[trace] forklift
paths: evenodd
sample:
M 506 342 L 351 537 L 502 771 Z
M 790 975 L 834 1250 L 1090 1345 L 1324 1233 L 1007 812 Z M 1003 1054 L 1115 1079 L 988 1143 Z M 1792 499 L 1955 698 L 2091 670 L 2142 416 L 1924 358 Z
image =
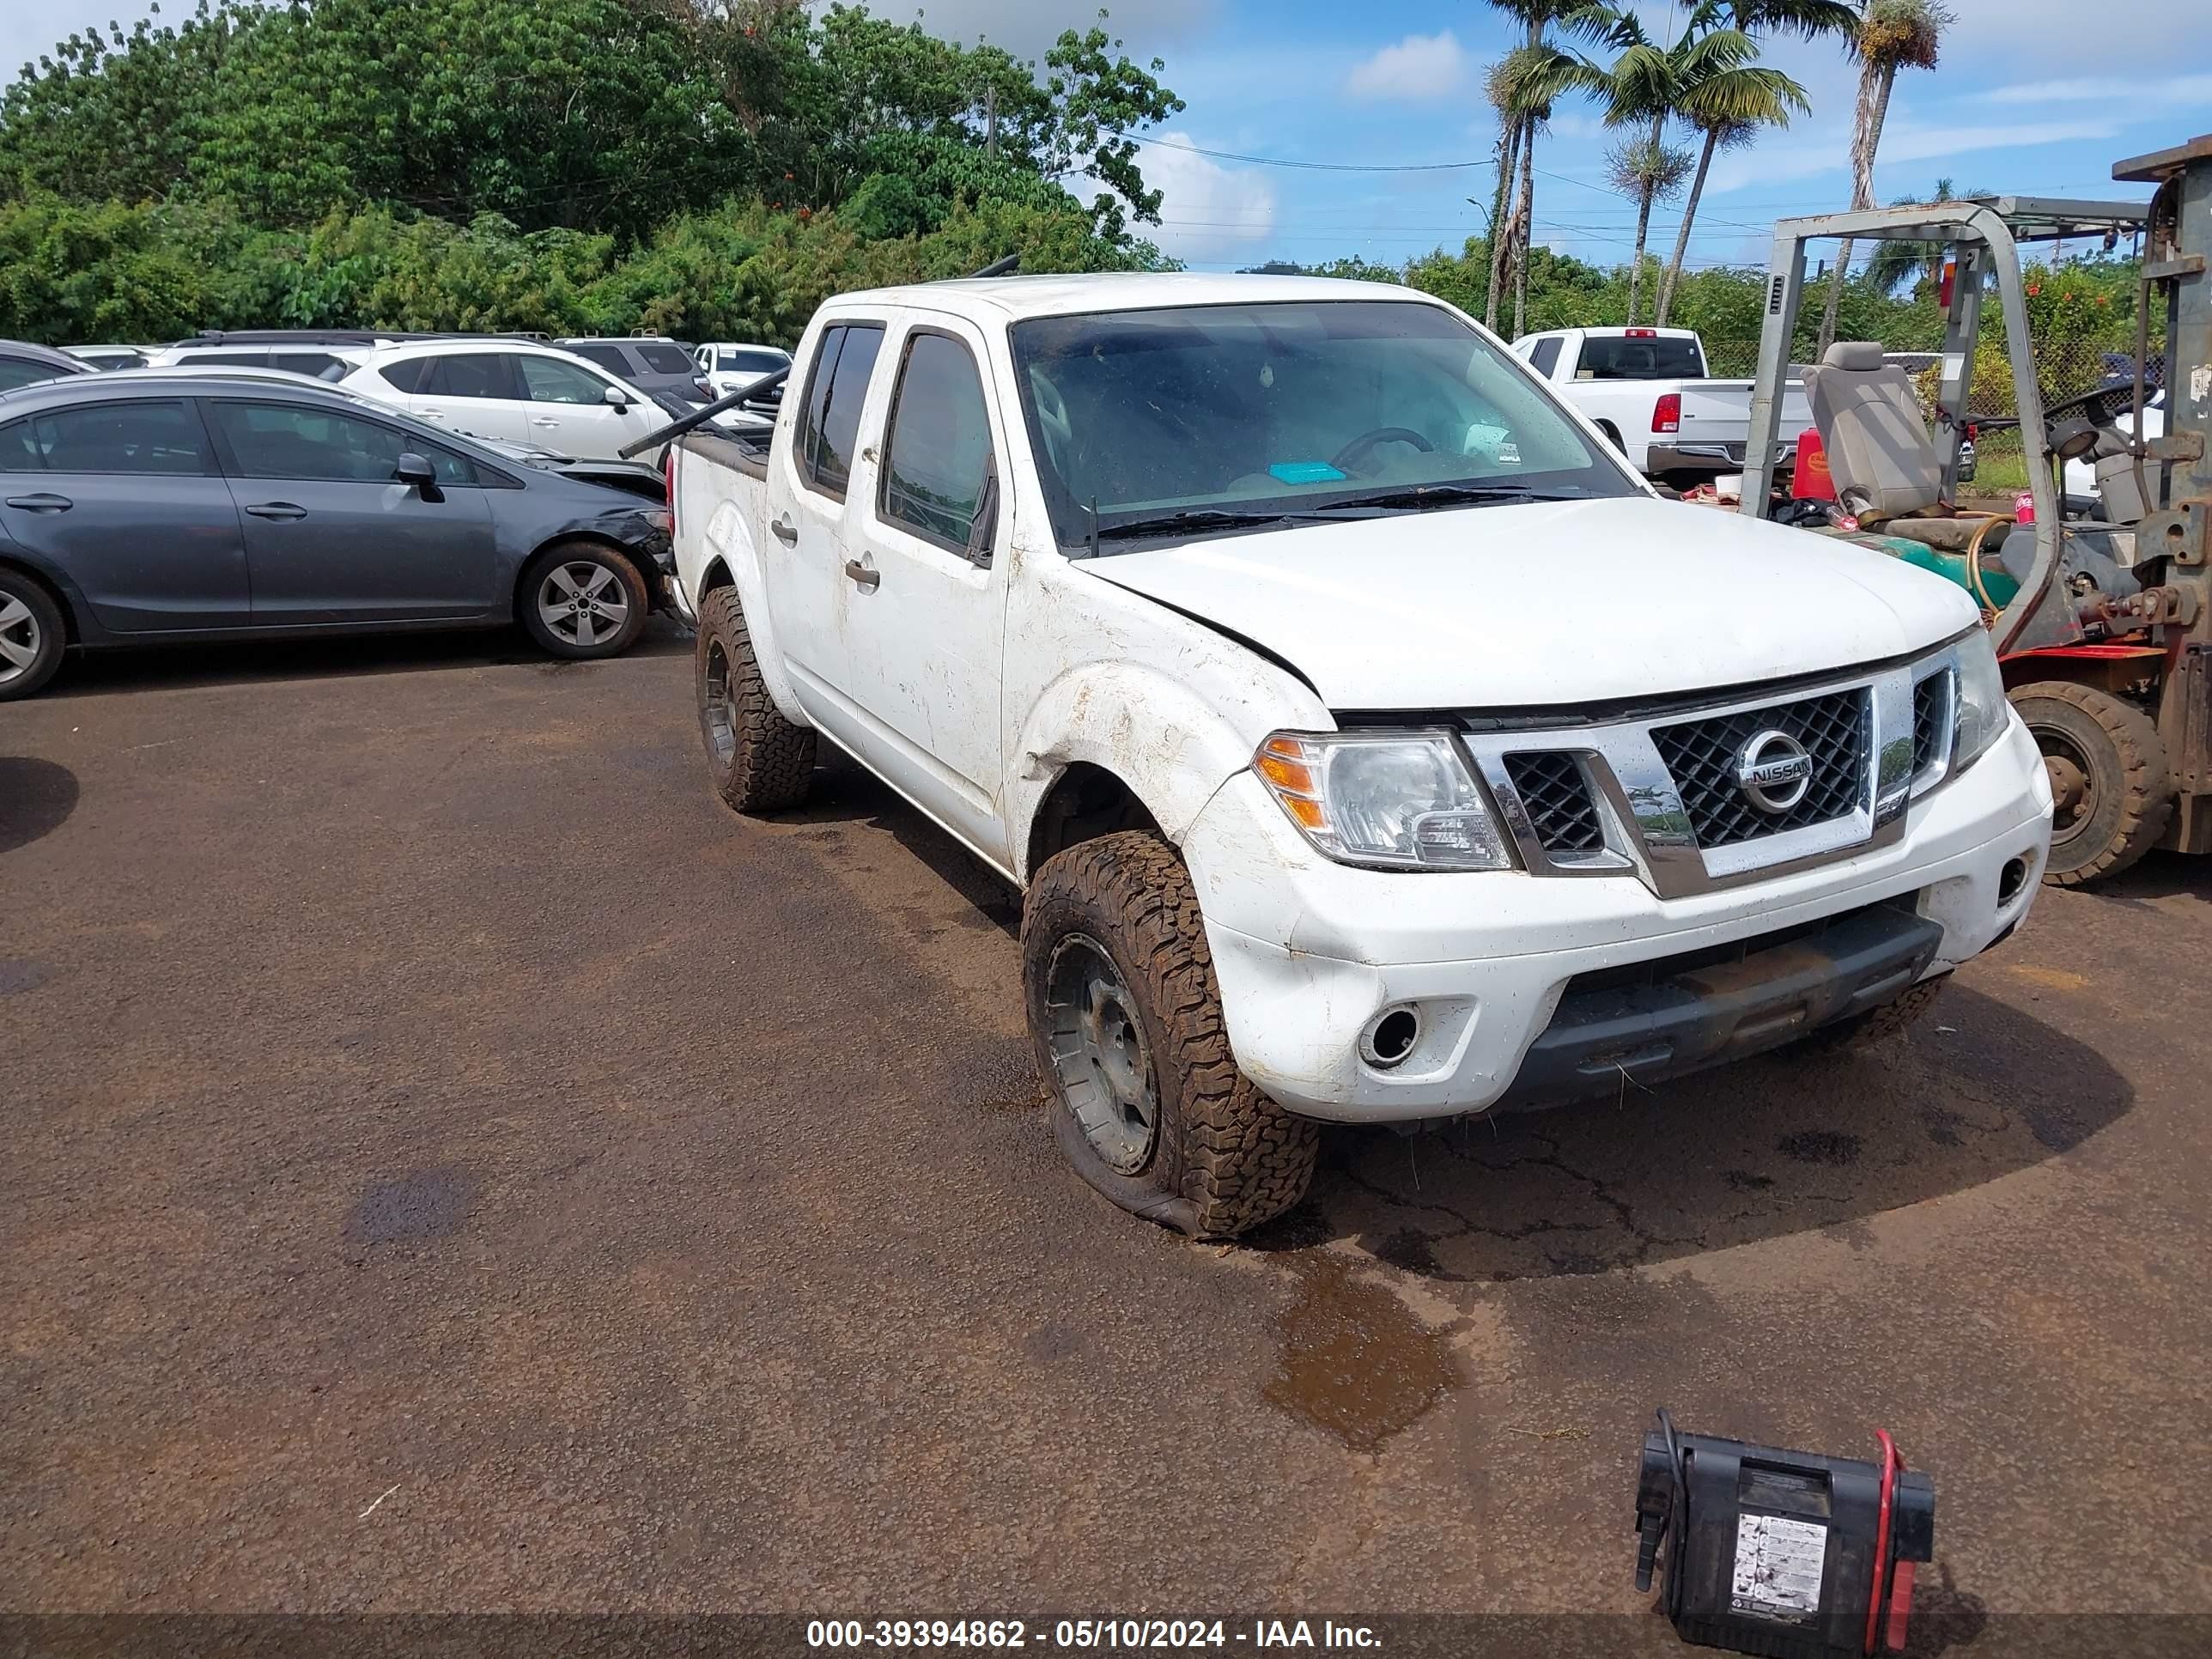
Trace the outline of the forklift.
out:
M 2206 447 L 2212 411 L 2212 136 L 2117 164 L 2113 179 L 2156 187 L 2148 204 L 2000 196 L 1784 220 L 1776 225 L 1747 447 L 1742 511 L 1808 516 L 1774 487 L 1782 454 L 1778 428 L 1812 242 L 1842 239 L 1942 244 L 1948 249 L 1944 336 L 1932 433 L 1911 380 L 1872 343 L 1839 342 L 1802 374 L 1835 487 L 1838 507 L 1820 527 L 1942 574 L 1970 591 L 1993 637 L 2010 699 L 2045 754 L 2056 805 L 2047 882 L 2075 887 L 2118 873 L 2155 846 L 2197 854 L 2212 851 L 2212 465 Z M 2019 251 L 2023 243 L 2096 240 L 2107 246 L 2143 236 L 2133 380 L 2045 404 L 2033 358 Z M 2033 524 L 1954 507 L 1983 304 L 1992 290 L 2002 312 L 2033 506 Z M 2153 305 L 2165 315 L 2164 433 L 2144 437 Z M 2099 497 L 2066 497 L 2061 470 L 2069 459 L 2094 463 Z

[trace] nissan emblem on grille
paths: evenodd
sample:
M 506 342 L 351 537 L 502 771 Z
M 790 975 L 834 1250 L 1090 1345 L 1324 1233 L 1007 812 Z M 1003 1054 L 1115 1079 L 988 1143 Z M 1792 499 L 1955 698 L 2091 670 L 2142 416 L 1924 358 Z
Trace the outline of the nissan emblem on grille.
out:
M 1739 753 L 1735 768 L 1736 781 L 1746 799 L 1760 811 L 1772 814 L 1785 813 L 1802 802 L 1810 789 L 1814 767 L 1811 756 L 1804 745 L 1784 731 L 1770 728 L 1753 735 Z

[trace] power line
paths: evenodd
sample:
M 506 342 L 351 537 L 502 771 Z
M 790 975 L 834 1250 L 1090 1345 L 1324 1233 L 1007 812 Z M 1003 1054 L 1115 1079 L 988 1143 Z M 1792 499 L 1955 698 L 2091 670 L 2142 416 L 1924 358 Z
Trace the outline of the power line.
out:
M 1274 158 L 1205 148 L 1192 144 L 1127 134 L 1128 137 L 1139 144 L 1249 164 L 1297 170 L 1364 173 L 1394 173 L 1445 172 L 1494 167 L 1494 160 L 1409 164 L 1336 163 Z

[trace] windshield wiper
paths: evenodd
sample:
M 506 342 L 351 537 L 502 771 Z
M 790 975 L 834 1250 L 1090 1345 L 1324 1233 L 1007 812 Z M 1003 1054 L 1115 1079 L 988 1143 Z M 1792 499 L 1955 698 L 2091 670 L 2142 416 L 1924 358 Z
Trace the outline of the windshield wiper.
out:
M 1540 491 L 1524 485 L 1479 485 L 1455 483 L 1437 483 L 1392 489 L 1333 501 L 1316 507 L 1316 511 L 1327 512 L 1353 508 L 1408 507 L 1417 509 L 1432 506 L 1473 504 L 1510 504 L 1589 499 L 1585 492 Z
M 1238 511 L 1203 508 L 1179 510 L 1103 524 L 1096 531 L 1096 539 L 1102 541 L 1188 532 L 1246 528 L 1291 521 L 1311 514 L 1283 511 Z

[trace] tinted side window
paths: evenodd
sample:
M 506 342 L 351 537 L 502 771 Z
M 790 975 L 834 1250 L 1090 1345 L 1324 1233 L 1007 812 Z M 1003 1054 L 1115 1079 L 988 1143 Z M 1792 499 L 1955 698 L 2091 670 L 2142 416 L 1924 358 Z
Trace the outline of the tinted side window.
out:
M 214 472 L 204 429 L 196 412 L 185 402 L 101 403 L 35 416 L 27 422 L 32 447 L 46 471 L 86 473 L 200 476 Z
M 225 349 L 190 350 L 179 353 L 177 360 L 180 365 L 236 367 L 267 367 L 270 353 L 266 349 Z
M 575 343 L 562 348 L 618 375 L 629 374 L 629 366 L 620 349 L 611 344 L 592 343 Z
M 1542 339 L 1535 344 L 1530 356 L 1530 363 L 1538 374 L 1548 379 L 1555 368 L 1562 344 L 1560 337 L 1554 336 Z
M 436 356 L 430 360 L 431 367 L 420 388 L 421 395 L 446 398 L 520 400 L 525 396 L 512 369 L 512 356 L 500 353 L 465 353 Z
M 651 372 L 669 374 L 685 374 L 693 371 L 690 358 L 679 348 L 672 343 L 647 343 L 634 348 Z
M 964 551 L 969 544 L 991 463 L 991 434 L 980 375 L 969 349 L 958 341 L 940 333 L 918 333 L 910 338 L 900 374 L 884 448 L 885 464 L 879 509 L 884 518 Z
M 68 372 L 44 363 L 24 358 L 0 357 L 0 391 L 10 390 L 37 382 L 58 378 Z
M 519 354 L 517 360 L 530 401 L 569 404 L 592 404 L 604 403 L 607 384 L 580 368 L 553 358 Z
M 39 471 L 44 470 L 43 457 L 36 443 L 32 422 L 24 420 L 0 428 L 0 471 L 11 472 Z
M 814 375 L 819 386 L 819 402 L 814 387 L 810 387 L 810 444 L 802 453 L 805 474 L 818 489 L 842 499 L 849 481 L 852 458 L 856 450 L 860 419 L 870 378 L 883 341 L 884 329 L 879 325 L 848 325 L 839 330 L 834 362 L 830 354 L 828 339 Z
M 428 376 L 436 360 L 429 357 L 418 356 L 402 359 L 385 364 L 376 371 L 380 377 L 396 390 L 410 395 L 418 392 L 427 381 Z
M 476 483 L 475 468 L 463 458 L 378 422 L 316 407 L 224 401 L 213 404 L 214 416 L 243 477 L 283 480 L 391 483 L 399 455 L 412 450 L 430 460 L 442 482 L 462 486 Z

